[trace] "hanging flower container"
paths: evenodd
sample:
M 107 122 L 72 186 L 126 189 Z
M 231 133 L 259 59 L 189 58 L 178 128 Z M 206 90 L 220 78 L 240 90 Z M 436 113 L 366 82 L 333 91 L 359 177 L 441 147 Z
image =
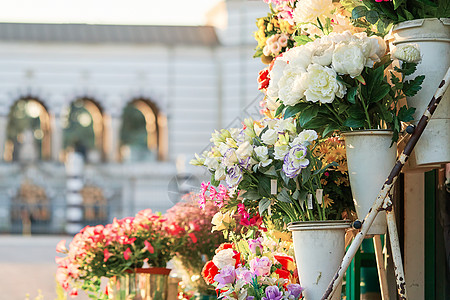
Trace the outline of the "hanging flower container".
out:
M 300 280 L 300 284 L 304 289 L 303 294 L 306 300 L 312 300 L 321 299 L 339 266 L 345 254 L 345 230 L 350 227 L 350 221 L 318 221 L 314 222 L 294 222 L 289 224 L 287 229 L 292 230 L 295 256 Z M 339 286 L 331 300 L 336 300 L 341 299 L 341 286 Z
M 450 18 L 444 18 L 440 19 L 434 18 L 428 19 L 419 19 L 402 22 L 394 26 L 391 35 L 391 44 L 393 48 L 412 43 L 417 44 L 420 50 L 422 61 L 417 65 L 417 69 L 413 76 L 406 76 L 407 81 L 416 75 L 425 75 L 425 79 L 421 89 L 415 96 L 407 97 L 408 106 L 417 108 L 414 114 L 414 123 L 417 124 L 444 76 L 450 64 Z M 410 167 L 418 167 L 446 163 L 450 162 L 450 123 L 450 93 L 448 90 L 444 95 L 439 105 L 418 142 L 410 159 Z
M 168 282 L 169 274 L 171 270 L 166 268 L 137 268 L 132 270 L 128 270 L 121 276 L 115 276 L 110 279 L 108 283 L 108 298 L 116 300 L 166 300 L 168 293 Z
M 396 143 L 390 147 L 393 131 L 385 130 L 362 130 L 343 133 L 345 140 L 348 167 L 350 184 L 356 211 L 359 219 L 362 221 L 365 217 L 374 203 L 377 196 L 380 190 L 396 161 Z M 386 233 L 386 219 L 385 212 L 379 212 L 367 234 L 382 234 Z

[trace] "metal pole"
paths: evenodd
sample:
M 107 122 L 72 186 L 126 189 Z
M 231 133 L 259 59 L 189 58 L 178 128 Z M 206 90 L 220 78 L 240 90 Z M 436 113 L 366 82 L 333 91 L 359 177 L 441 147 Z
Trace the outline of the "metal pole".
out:
M 386 197 L 391 189 L 394 185 L 399 175 L 401 170 L 409 157 L 413 149 L 424 130 L 428 122 L 431 118 L 442 98 L 450 82 L 450 69 L 449 67 L 437 90 L 411 136 L 404 149 L 390 173 L 388 177 L 369 212 L 362 223 L 361 231 L 356 236 L 343 259 L 343 260 L 335 275 L 329 285 L 322 298 L 322 300 L 330 300 L 339 284 L 342 280 L 347 269 L 365 237 L 378 212 L 385 209 L 383 206 Z M 398 286 L 404 285 L 404 275 L 402 282 L 397 281 Z
M 375 235 L 373 238 L 374 247 L 376 259 L 378 275 L 379 275 L 379 281 L 382 299 L 383 300 L 388 300 L 389 298 L 388 291 L 388 287 L 386 271 L 384 264 L 383 255 L 382 245 L 380 235 Z

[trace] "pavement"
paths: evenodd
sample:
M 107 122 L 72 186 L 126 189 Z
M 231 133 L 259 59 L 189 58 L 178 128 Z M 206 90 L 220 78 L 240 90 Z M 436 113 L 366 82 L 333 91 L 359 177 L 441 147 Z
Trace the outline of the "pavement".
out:
M 72 237 L 68 236 L 38 236 L 0 235 L 0 300 L 57 300 L 55 275 L 57 267 L 55 260 L 56 253 L 55 250 L 56 244 L 63 239 L 70 241 Z M 81 291 L 75 300 L 85 300 L 90 299 Z

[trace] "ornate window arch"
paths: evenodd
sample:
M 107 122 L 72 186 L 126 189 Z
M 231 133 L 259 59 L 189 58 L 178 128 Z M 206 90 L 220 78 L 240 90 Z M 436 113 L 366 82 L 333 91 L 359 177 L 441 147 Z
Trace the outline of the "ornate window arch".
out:
M 24 96 L 14 102 L 10 109 L 7 128 L 7 140 L 5 146 L 4 161 L 14 161 L 31 162 L 37 160 L 47 160 L 51 158 L 51 126 L 50 117 L 47 108 L 41 100 L 33 96 Z
M 123 110 L 122 119 L 122 126 L 120 132 L 120 156 L 122 161 L 148 161 L 165 160 L 167 155 L 167 119 L 153 102 L 144 98 L 136 98 L 127 104 Z
M 105 134 L 103 109 L 97 101 L 88 97 L 80 97 L 71 103 L 63 117 L 63 125 L 64 131 L 63 146 L 66 152 L 73 151 L 80 152 L 87 161 L 92 162 L 99 162 L 105 159 Z

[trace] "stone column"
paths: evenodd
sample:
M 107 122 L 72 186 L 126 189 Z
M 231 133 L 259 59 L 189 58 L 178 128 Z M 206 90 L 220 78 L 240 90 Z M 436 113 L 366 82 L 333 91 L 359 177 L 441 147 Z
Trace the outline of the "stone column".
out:
M 84 167 L 84 161 L 82 155 L 76 152 L 72 152 L 68 154 L 66 161 L 66 224 L 65 229 L 67 234 L 73 235 L 79 232 L 83 227 L 82 220 L 83 222 L 83 199 L 81 193 L 81 191 L 84 185 L 83 179 Z
M 105 143 L 106 156 L 108 162 L 119 162 L 120 158 L 119 154 L 120 138 L 120 132 L 122 121 L 121 116 L 114 113 L 113 114 L 105 115 L 104 119 L 105 121 L 105 132 L 106 136 Z
M 59 113 L 57 114 L 53 114 L 51 118 L 51 127 L 52 131 L 51 147 L 52 155 L 51 157 L 54 162 L 60 162 L 61 160 L 61 152 L 63 149 L 63 131 L 60 114 Z

